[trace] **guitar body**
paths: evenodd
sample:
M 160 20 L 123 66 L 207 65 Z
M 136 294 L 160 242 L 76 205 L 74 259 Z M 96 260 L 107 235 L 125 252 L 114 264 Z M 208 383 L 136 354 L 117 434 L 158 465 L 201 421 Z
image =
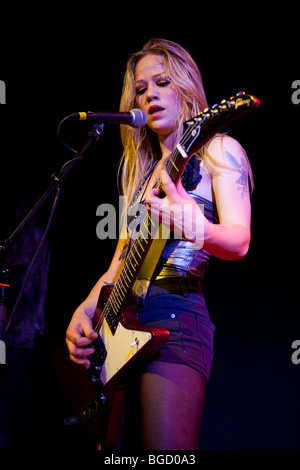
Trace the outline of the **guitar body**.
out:
M 115 378 L 127 368 L 133 360 L 149 358 L 157 352 L 160 348 L 169 338 L 169 332 L 164 329 L 146 327 L 140 324 L 137 315 L 137 300 L 135 295 L 131 292 L 125 302 L 119 317 L 119 321 L 116 329 L 113 333 L 105 317 L 103 318 L 99 332 L 100 347 L 96 339 L 93 345 L 96 349 L 97 366 L 95 368 L 92 363 L 90 374 L 94 383 L 100 382 L 104 386 L 113 378 Z M 111 293 L 113 286 L 104 286 L 102 287 L 94 317 L 94 323 L 98 323 L 101 318 L 103 310 Z M 104 344 L 106 352 L 102 351 Z

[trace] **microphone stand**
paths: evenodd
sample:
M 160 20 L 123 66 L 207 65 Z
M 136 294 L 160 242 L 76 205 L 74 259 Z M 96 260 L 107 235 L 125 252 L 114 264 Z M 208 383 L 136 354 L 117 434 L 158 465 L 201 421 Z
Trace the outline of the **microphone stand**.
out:
M 91 145 L 99 139 L 103 132 L 104 124 L 96 124 L 86 143 L 73 159 L 65 163 L 61 168 L 59 172 L 51 175 L 51 181 L 48 188 L 24 218 L 7 239 L 2 242 L 0 240 L 0 340 L 4 340 L 9 326 L 11 323 L 12 318 L 9 319 L 9 323 L 7 325 L 7 306 L 6 304 L 7 292 L 10 286 L 9 281 L 9 271 L 6 260 L 7 250 L 12 244 L 15 238 L 32 218 L 56 188 L 58 193 L 61 184 L 67 175 L 77 162 L 82 159 L 85 152 Z

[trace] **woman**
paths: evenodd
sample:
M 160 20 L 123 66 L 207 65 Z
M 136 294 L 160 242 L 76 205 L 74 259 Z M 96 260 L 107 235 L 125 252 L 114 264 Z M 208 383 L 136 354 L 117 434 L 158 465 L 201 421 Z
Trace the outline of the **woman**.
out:
M 205 146 L 198 155 L 191 158 L 181 181 L 174 184 L 163 167 L 182 135 L 184 122 L 204 110 L 207 106 L 200 73 L 195 63 L 187 51 L 179 45 L 168 40 L 154 39 L 148 42 L 140 52 L 133 54 L 129 60 L 125 77 L 120 109 L 125 111 L 137 106 L 147 114 L 147 125 L 138 129 L 122 126 L 121 133 L 124 149 L 122 169 L 122 191 L 128 197 L 126 210 L 143 201 L 154 217 L 159 218 L 177 234 L 182 234 L 182 238 L 170 237 L 165 246 L 145 295 L 138 298 L 138 315 L 141 323 L 166 328 L 170 333 L 170 339 L 161 349 L 158 356 L 144 364 L 138 376 L 138 383 L 143 449 L 186 450 L 197 449 L 207 383 L 209 379 L 213 353 L 213 338 L 214 328 L 206 308 L 201 286 L 210 255 L 230 261 L 243 258 L 248 250 L 250 239 L 250 202 L 248 180 L 252 180 L 250 165 L 243 149 L 238 142 L 226 135 L 218 135 Z M 93 331 L 91 322 L 101 287 L 116 280 L 128 247 L 125 237 L 121 237 L 109 269 L 99 280 L 87 298 L 76 310 L 68 327 L 66 340 L 72 360 L 89 368 L 88 356 L 94 351 L 88 345 L 98 335 Z M 158 190 L 153 187 L 160 177 L 166 196 L 162 199 L 158 197 Z M 199 206 L 204 204 L 204 214 Z

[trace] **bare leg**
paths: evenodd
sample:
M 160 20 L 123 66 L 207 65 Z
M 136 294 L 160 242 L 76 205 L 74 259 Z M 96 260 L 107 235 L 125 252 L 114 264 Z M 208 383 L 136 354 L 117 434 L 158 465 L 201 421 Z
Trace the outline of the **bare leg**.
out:
M 140 390 L 143 448 L 149 450 L 197 450 L 201 422 L 205 399 L 207 380 L 202 373 L 186 365 L 160 362 L 149 363 L 141 378 L 141 386 Z

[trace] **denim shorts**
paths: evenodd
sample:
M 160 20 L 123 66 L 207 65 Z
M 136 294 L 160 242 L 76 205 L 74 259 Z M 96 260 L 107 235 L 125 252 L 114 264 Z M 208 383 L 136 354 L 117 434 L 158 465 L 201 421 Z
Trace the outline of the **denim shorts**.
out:
M 213 339 L 215 327 L 211 321 L 205 303 L 201 287 L 201 281 L 184 277 L 163 278 L 150 285 L 145 298 L 138 298 L 138 315 L 140 322 L 144 325 L 163 328 L 167 329 L 170 334 L 169 340 L 161 347 L 159 355 L 154 359 L 160 361 L 185 364 L 198 370 L 204 374 L 209 381 L 213 355 Z

